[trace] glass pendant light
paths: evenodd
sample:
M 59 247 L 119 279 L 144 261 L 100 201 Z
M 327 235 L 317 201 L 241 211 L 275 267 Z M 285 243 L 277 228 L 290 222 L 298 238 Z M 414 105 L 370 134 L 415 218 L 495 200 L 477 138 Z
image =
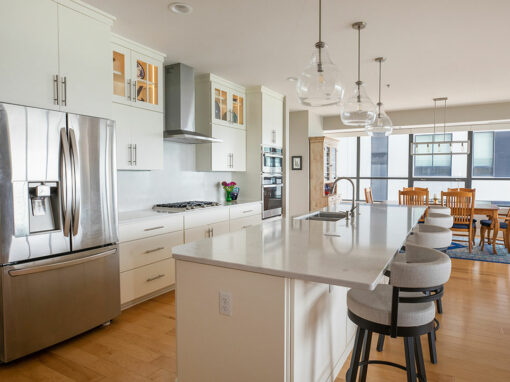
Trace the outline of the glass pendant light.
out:
M 365 128 L 369 136 L 380 137 L 385 136 L 389 136 L 392 132 L 392 121 L 383 109 L 383 104 L 381 101 L 381 92 L 382 64 L 386 59 L 382 57 L 378 57 L 374 60 L 379 63 L 379 88 L 377 108 L 377 112 L 375 120 L 372 124 L 366 126 Z
M 374 123 L 376 116 L 376 107 L 367 95 L 361 80 L 360 71 L 360 50 L 361 46 L 360 39 L 361 29 L 366 28 L 366 23 L 362 22 L 357 22 L 352 25 L 353 29 L 358 30 L 358 80 L 356 81 L 353 93 L 342 105 L 341 119 L 344 125 L 353 126 L 364 126 Z
M 340 72 L 330 58 L 328 48 L 321 38 L 321 4 L 322 0 L 319 0 L 319 40 L 315 45 L 311 60 L 309 64 L 299 77 L 296 86 L 297 94 L 300 101 L 303 105 L 310 106 L 325 106 L 338 104 L 343 99 L 344 89 L 340 81 Z

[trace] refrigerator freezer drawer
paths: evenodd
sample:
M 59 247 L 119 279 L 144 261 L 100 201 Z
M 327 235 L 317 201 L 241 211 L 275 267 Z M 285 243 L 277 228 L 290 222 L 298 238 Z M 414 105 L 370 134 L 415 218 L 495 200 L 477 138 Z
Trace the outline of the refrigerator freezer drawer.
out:
M 52 345 L 96 327 L 120 314 L 119 257 L 117 247 L 113 246 L 26 264 L 3 267 L 1 275 L 2 279 L 3 319 L 3 345 L 0 349 L 0 361 L 7 362 Z

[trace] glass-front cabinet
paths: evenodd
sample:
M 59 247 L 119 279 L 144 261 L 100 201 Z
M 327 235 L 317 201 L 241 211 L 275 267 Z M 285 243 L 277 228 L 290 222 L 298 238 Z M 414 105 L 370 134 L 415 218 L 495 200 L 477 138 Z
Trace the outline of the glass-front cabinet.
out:
M 240 91 L 235 90 L 223 85 L 214 82 L 211 83 L 212 99 L 212 122 L 230 127 L 245 128 L 245 93 Z
M 164 107 L 161 102 L 163 86 L 162 81 L 163 60 L 154 58 L 127 47 L 123 45 L 114 43 L 112 45 L 113 67 L 113 101 L 134 106 L 162 112 Z

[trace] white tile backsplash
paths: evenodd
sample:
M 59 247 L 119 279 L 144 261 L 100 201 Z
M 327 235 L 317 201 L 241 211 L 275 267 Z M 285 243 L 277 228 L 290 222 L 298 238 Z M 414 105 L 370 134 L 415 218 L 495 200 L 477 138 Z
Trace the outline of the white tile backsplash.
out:
M 229 172 L 195 172 L 195 145 L 170 142 L 164 142 L 164 169 L 155 171 L 118 171 L 118 200 L 119 212 L 129 211 L 150 208 L 156 203 L 174 202 L 188 200 L 209 200 L 214 201 L 223 199 L 224 193 L 219 183 L 224 180 L 228 181 L 233 180 L 233 174 Z

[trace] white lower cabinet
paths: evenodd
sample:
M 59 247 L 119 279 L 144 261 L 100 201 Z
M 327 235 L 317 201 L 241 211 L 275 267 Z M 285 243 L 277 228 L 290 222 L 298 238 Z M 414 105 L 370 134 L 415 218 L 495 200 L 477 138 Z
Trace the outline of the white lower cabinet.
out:
M 188 229 L 186 229 L 184 235 L 185 239 L 185 243 L 189 243 L 195 241 L 220 235 L 226 233 L 228 233 L 230 229 L 228 220 L 224 221 L 210 224 L 204 226 L 200 226 Z
M 230 220 L 230 232 L 233 232 L 241 230 L 257 224 L 261 223 L 261 219 L 262 220 L 260 215 L 254 215 L 250 216 L 247 216 L 247 217 Z
M 125 308 L 170 290 L 175 283 L 175 261 L 172 257 L 172 248 L 179 245 L 241 230 L 261 222 L 261 202 L 253 202 L 234 205 L 197 210 L 175 214 L 156 214 L 143 218 L 133 218 L 121 221 L 119 225 L 119 233 L 121 304 Z
M 168 287 L 175 283 L 175 261 L 172 259 L 167 259 L 128 271 L 122 272 L 120 276 L 121 292 L 121 304 L 125 304 L 151 294 L 157 291 Z

